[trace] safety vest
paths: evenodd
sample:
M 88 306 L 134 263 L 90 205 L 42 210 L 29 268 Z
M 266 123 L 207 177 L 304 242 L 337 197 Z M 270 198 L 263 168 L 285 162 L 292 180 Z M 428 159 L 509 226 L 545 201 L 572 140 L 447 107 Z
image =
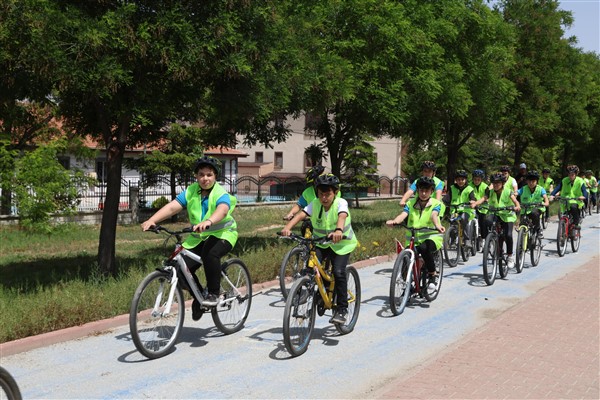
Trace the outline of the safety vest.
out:
M 340 198 L 335 198 L 327 214 L 318 198 L 312 201 L 312 214 L 310 218 L 313 228 L 313 236 L 316 238 L 324 237 L 334 232 L 337 227 L 338 215 L 337 209 L 339 208 Z M 337 243 L 323 244 L 316 245 L 321 248 L 331 248 L 336 254 L 341 255 L 348 254 L 356 248 L 358 241 L 353 231 L 351 224 L 351 217 L 348 212 L 342 234 L 347 237 Z
M 486 189 L 488 189 L 488 185 L 484 182 L 482 181 L 478 187 L 472 182 L 471 181 L 470 186 L 473 188 L 473 192 L 475 196 L 476 200 L 478 200 L 485 196 Z M 487 214 L 488 212 L 487 208 L 481 208 L 478 210 L 480 214 Z
M 432 215 L 433 209 L 438 205 L 442 205 L 439 200 L 432 198 L 430 199 L 423 210 L 415 208 L 418 198 L 415 197 L 407 203 L 409 210 L 407 226 L 415 228 L 422 228 L 427 227 L 435 229 L 435 226 L 432 219 Z M 418 231 L 415 235 L 415 245 L 419 245 L 424 241 L 428 239 L 432 240 L 435 244 L 437 250 L 441 249 L 443 242 L 443 235 L 438 232 L 430 231 Z M 411 235 L 410 231 L 406 231 L 406 246 L 408 247 L 410 241 Z
M 544 201 L 542 194 L 542 187 L 539 185 L 537 185 L 533 193 L 531 192 L 530 187 L 527 185 L 522 188 L 522 192 L 520 196 L 520 201 L 522 204 L 539 203 L 543 203 Z M 535 209 L 529 208 L 527 210 L 523 209 L 521 211 L 521 215 L 526 213 L 529 214 Z M 537 207 L 541 212 L 545 212 L 546 208 L 544 207 Z
M 504 186 L 504 188 L 510 188 L 510 191 L 513 192 L 513 183 L 516 183 L 516 179 L 514 177 L 510 176 L 509 176 Z
M 578 197 L 583 196 L 582 186 L 585 184 L 583 179 L 580 177 L 576 177 L 572 183 L 568 176 L 562 179 L 562 184 L 560 192 L 561 196 L 566 197 Z M 577 204 L 579 208 L 583 208 L 584 204 L 582 200 L 570 200 L 568 204 Z
M 474 191 L 472 187 L 467 185 L 461 190 L 457 185 L 451 185 L 451 205 L 455 206 L 462 203 L 466 203 L 470 201 L 470 193 Z M 473 209 L 469 207 L 462 206 L 455 208 L 458 213 L 464 213 L 468 214 L 470 220 L 474 218 L 475 214 Z
M 216 181 L 208 196 L 208 208 L 206 214 L 202 216 L 201 193 L 201 189 L 198 183 L 194 183 L 186 189 L 186 196 L 188 217 L 191 224 L 195 225 L 210 218 L 217 208 L 217 201 L 224 193 L 229 195 L 231 205 L 225 218 L 217 223 L 212 224 L 208 230 L 200 233 L 194 233 L 188 236 L 182 245 L 186 248 L 190 249 L 195 247 L 210 236 L 214 236 L 227 241 L 234 247 L 238 239 L 237 223 L 231 215 L 236 205 L 237 201 L 235 197 L 228 194 L 224 188 Z
M 549 176 L 546 180 L 542 177 L 539 182 L 540 185 L 549 193 L 550 193 L 550 188 L 553 183 L 554 183 L 553 179 Z
M 589 180 L 590 182 L 590 191 L 593 193 L 597 193 L 598 191 L 598 183 L 597 179 L 593 176 L 591 176 Z
M 503 207 L 508 207 L 514 205 L 510 197 L 512 193 L 512 186 L 510 187 L 505 186 L 502 191 L 500 196 L 491 188 L 489 194 L 488 203 L 490 207 L 498 208 Z M 503 210 L 505 211 L 498 211 L 497 214 L 500 219 L 505 222 L 515 222 L 517 218 L 516 217 L 516 213 L 513 211 Z

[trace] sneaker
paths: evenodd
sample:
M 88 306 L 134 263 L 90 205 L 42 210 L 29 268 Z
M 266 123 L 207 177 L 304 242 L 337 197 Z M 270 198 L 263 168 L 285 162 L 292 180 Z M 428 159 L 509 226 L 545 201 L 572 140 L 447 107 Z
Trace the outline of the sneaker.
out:
M 192 303 L 192 318 L 194 321 L 198 321 L 202 316 L 204 312 L 201 307 L 201 305 L 198 301 L 194 299 Z
M 428 283 L 435 286 L 436 284 L 437 286 L 437 281 L 438 277 L 437 273 L 433 273 L 432 275 L 431 272 L 428 276 Z
M 465 239 L 464 244 L 465 242 L 465 247 L 470 248 L 472 247 L 471 240 L 467 239 Z
M 512 256 L 508 256 L 507 261 L 507 265 L 509 269 L 515 268 L 514 267 L 515 265 L 514 260 Z
M 216 306 L 219 304 L 219 300 L 218 295 L 211 293 L 210 292 L 204 300 L 203 299 L 202 305 L 212 307 Z
M 340 324 L 345 324 L 347 319 L 348 312 L 347 309 L 343 309 L 336 311 L 336 312 L 329 322 L 331 323 Z

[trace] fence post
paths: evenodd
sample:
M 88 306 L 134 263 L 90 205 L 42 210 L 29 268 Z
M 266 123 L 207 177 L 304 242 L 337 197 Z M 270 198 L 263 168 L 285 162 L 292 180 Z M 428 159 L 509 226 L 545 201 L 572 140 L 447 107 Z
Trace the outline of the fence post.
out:
M 139 223 L 139 187 L 130 186 L 129 191 L 129 202 L 130 206 L 132 223 L 135 224 Z

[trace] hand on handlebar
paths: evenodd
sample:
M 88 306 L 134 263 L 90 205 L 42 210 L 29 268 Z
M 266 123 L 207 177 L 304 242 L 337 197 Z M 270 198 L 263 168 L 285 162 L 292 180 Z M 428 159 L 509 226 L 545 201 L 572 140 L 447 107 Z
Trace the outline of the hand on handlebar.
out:
M 203 232 L 209 229 L 212 225 L 212 221 L 210 219 L 206 219 L 208 220 L 203 221 L 198 224 L 193 226 L 192 230 L 195 232 Z
M 152 230 L 156 225 L 155 223 L 149 220 L 145 221 L 141 224 L 141 226 L 142 230 L 145 231 Z

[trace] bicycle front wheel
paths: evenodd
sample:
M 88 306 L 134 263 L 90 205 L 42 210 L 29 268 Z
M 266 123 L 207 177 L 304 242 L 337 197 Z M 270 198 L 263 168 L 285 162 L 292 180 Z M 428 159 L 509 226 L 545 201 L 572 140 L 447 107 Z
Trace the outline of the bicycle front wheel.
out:
M 283 261 L 280 267 L 279 278 L 280 288 L 284 299 L 286 299 L 289 291 L 295 280 L 299 278 L 301 271 L 305 266 L 307 261 L 303 247 L 294 247 L 284 256 Z
M 348 308 L 347 322 L 344 324 L 334 324 L 335 327 L 340 334 L 347 334 L 353 331 L 359 316 L 361 296 L 361 286 L 358 271 L 352 266 L 347 266 L 346 270 L 347 278 Z
M 413 262 L 412 264 L 410 253 L 406 251 L 402 251 L 397 257 L 394 266 L 391 278 L 390 287 L 390 309 L 395 316 L 402 314 L 408 302 L 411 292 Z
M 483 273 L 484 279 L 487 285 L 493 285 L 496 278 L 497 271 L 498 265 L 498 241 L 496 235 L 490 233 L 486 238 L 483 250 Z
M 183 293 L 181 288 L 172 284 L 170 275 L 165 271 L 154 271 L 141 282 L 134 295 L 130 310 L 129 320 L 130 330 L 134 344 L 138 351 L 148 358 L 153 359 L 164 356 L 173 348 L 180 333 L 184 321 L 185 307 Z M 172 291 L 173 297 L 169 298 Z
M 580 229 L 574 228 L 572 228 L 571 231 L 570 241 L 572 250 L 574 253 L 578 251 L 580 244 L 581 235 L 580 234 Z
M 437 278 L 435 282 L 430 282 L 429 278 L 426 276 L 424 280 L 423 289 L 423 294 L 427 301 L 431 302 L 436 299 L 439 293 L 441 287 L 443 276 L 443 264 L 441 258 L 441 254 L 438 250 L 434 255 L 435 270 L 436 272 Z M 423 274 L 428 275 L 424 266 L 423 269 Z
M 215 324 L 219 330 L 225 334 L 229 334 L 234 333 L 242 329 L 249 313 L 252 299 L 252 283 L 248 269 L 242 261 L 238 259 L 228 259 L 222 266 L 221 284 L 220 289 L 221 300 L 218 305 L 212 308 L 212 317 Z
M 559 222 L 557 232 L 557 247 L 558 253 L 560 257 L 564 256 L 566 252 L 567 242 L 566 227 L 566 223 L 564 219 L 560 219 Z
M 542 225 L 542 229 L 547 229 L 548 225 L 548 220 L 547 211 L 540 215 L 541 225 Z
M 515 254 L 515 267 L 517 273 L 521 273 L 523 270 L 525 256 L 527 252 L 527 228 L 524 226 L 520 226 L 518 232 L 517 242 Z
M 296 280 L 290 291 L 286 300 L 283 322 L 283 329 L 284 343 L 287 350 L 292 356 L 298 356 L 306 352 L 309 345 L 314 327 L 316 315 L 315 288 L 311 277 L 305 276 Z
M 443 244 L 444 256 L 449 267 L 454 267 L 457 265 L 459 256 L 459 243 L 458 230 L 455 225 L 450 225 L 444 235 Z
M 6 369 L 0 367 L 0 399 L 17 400 L 21 400 L 22 398 L 19 387 L 14 379 Z
M 541 240 L 540 235 L 539 233 L 534 233 L 532 239 L 531 237 L 531 242 L 530 255 L 532 266 L 537 266 L 539 262 L 541 254 L 542 244 Z

